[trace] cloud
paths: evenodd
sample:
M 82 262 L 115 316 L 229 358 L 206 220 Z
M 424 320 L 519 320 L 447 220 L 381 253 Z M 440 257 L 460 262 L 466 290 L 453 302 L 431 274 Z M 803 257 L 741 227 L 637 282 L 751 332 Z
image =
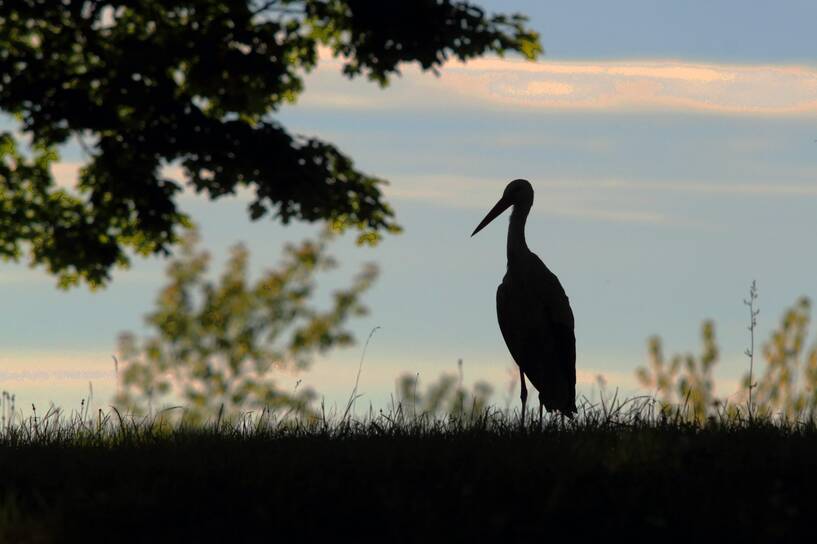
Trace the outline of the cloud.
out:
M 773 182 L 761 183 L 731 183 L 694 180 L 657 180 L 653 181 L 606 179 L 550 179 L 533 175 L 529 178 L 538 186 L 550 191 L 547 201 L 535 206 L 534 213 L 604 222 L 709 228 L 713 226 L 680 217 L 671 216 L 649 207 L 634 207 L 634 199 L 628 198 L 617 201 L 610 196 L 636 193 L 643 195 L 670 193 L 732 197 L 775 197 L 780 198 L 803 197 L 817 197 L 817 185 Z M 460 175 L 417 175 L 413 176 L 391 176 L 392 181 L 384 190 L 386 197 L 398 201 L 414 201 L 446 207 L 471 209 L 486 209 L 496 201 L 508 180 L 489 179 Z M 74 189 L 81 162 L 63 162 L 53 165 L 52 171 L 58 186 Z M 184 184 L 184 174 L 179 166 L 168 166 L 161 171 L 164 176 Z M 30 279 L 27 275 L 8 272 L 0 275 L 0 284 Z M 254 197 L 250 189 L 240 188 L 235 197 L 248 202 Z M 185 184 L 181 197 L 194 199 L 203 198 Z
M 9 387 L 12 384 L 19 384 L 29 382 L 58 382 L 62 383 L 73 382 L 80 382 L 83 387 L 86 387 L 89 380 L 113 380 L 114 376 L 112 371 L 91 370 L 62 370 L 58 371 L 36 370 L 24 370 L 14 371 L 0 370 L 0 378 L 3 382 L 5 387 Z
M 536 63 L 512 60 L 483 59 L 466 63 L 452 63 L 443 71 L 442 81 L 449 90 L 493 103 L 528 108 L 610 110 L 688 110 L 718 113 L 775 115 L 805 113 L 817 113 L 817 69 L 801 66 L 695 64 L 682 61 L 629 61 L 594 63 L 564 63 L 543 61 Z M 531 92 L 539 89 L 555 90 L 559 92 Z
M 733 183 L 677 180 L 673 181 L 658 180 L 654 181 L 603 179 L 554 179 L 532 176 L 534 184 L 549 191 L 548 200 L 535 206 L 534 213 L 603 222 L 712 228 L 712 226 L 680 217 L 671 216 L 649 207 L 635 207 L 636 201 L 629 197 L 617 200 L 611 197 L 618 195 L 645 195 L 670 193 L 732 197 L 776 197 L 780 198 L 803 197 L 817 197 L 817 185 L 784 183 Z M 417 175 L 413 176 L 392 176 L 392 181 L 384 190 L 386 197 L 396 201 L 414 201 L 440 206 L 469 209 L 486 209 L 494 204 L 508 180 L 487 179 L 461 175 Z M 64 162 L 54 165 L 52 172 L 58 185 L 67 188 L 74 188 L 81 163 Z M 28 274 L 6 272 L 0 278 L 0 284 L 31 279 Z M 180 167 L 171 166 L 164 168 L 162 174 L 183 184 L 184 178 Z M 253 197 L 250 190 L 243 188 L 237 192 L 236 198 L 248 201 Z M 182 193 L 183 198 L 203 198 L 186 185 Z
M 532 81 L 527 84 L 523 93 L 520 94 L 530 96 L 547 95 L 562 96 L 572 94 L 575 90 L 573 86 L 569 84 L 549 81 Z
M 431 204 L 456 208 L 475 209 L 489 209 L 501 195 L 506 182 L 467 182 L 455 179 L 445 181 L 443 176 L 428 176 L 410 181 L 396 182 L 385 189 L 386 197 L 396 200 L 420 201 Z M 562 193 L 558 194 L 551 194 L 545 204 L 535 204 L 533 213 L 545 213 L 549 215 L 561 216 L 611 222 L 641 223 L 648 224 L 671 224 L 677 222 L 661 213 L 647 210 L 596 208 L 584 203 L 578 195 Z
M 358 392 L 364 395 L 364 404 L 371 400 L 386 399 L 395 389 L 396 380 L 403 375 L 418 376 L 421 389 L 436 381 L 443 374 L 455 375 L 458 371 L 455 361 L 444 357 L 416 355 L 409 357 L 391 354 L 388 358 L 372 357 L 364 363 L 360 376 Z M 309 370 L 293 373 L 282 373 L 276 376 L 276 384 L 284 390 L 290 390 L 297 386 L 310 387 L 326 397 L 330 406 L 335 402 L 343 402 L 348 399 L 354 385 L 359 363 L 356 354 L 348 353 L 318 358 Z M 509 355 L 505 354 L 499 362 L 493 358 L 465 360 L 464 365 L 464 387 L 471 388 L 476 382 L 483 381 L 493 385 L 495 394 L 494 401 L 499 403 L 503 394 L 511 383 L 518 378 L 518 368 Z M 585 391 L 597 387 L 599 375 L 603 378 L 610 392 L 618 388 L 624 391 L 638 391 L 639 385 L 633 372 L 629 370 L 611 370 L 608 359 L 584 356 L 577 372 L 577 385 Z M 513 390 L 513 402 L 518 402 L 518 383 Z M 619 365 L 626 369 L 630 362 Z
M 772 115 L 817 114 L 817 68 L 807 66 L 737 65 L 669 60 L 629 60 L 594 62 L 559 62 L 546 59 L 534 62 L 513 59 L 481 58 L 465 63 L 453 60 L 445 64 L 438 79 L 412 66 L 404 67 L 402 78 L 395 81 L 388 93 L 364 88 L 367 83 L 349 82 L 339 74 L 340 61 L 323 50 L 318 69 L 308 82 L 303 103 L 311 106 L 350 109 L 381 109 L 385 107 L 412 107 L 423 108 L 484 105 L 552 110 L 629 111 L 689 111 L 743 115 Z
M 52 165 L 51 172 L 58 187 L 65 189 L 72 189 L 76 187 L 79 176 L 79 170 L 84 164 L 80 162 L 68 161 L 64 161 Z
M 501 195 L 508 180 L 490 180 L 458 176 L 431 175 L 397 179 L 385 189 L 386 196 L 395 200 L 407 200 L 420 201 L 436 205 L 469 209 L 489 209 Z M 595 221 L 660 225 L 689 225 L 693 224 L 680 218 L 673 218 L 654 210 L 634 209 L 630 207 L 620 207 L 618 203 L 605 198 L 605 204 L 602 208 L 588 198 L 586 187 L 575 185 L 534 181 L 535 187 L 548 186 L 549 194 L 547 199 L 534 205 L 533 213 L 575 218 Z
M 537 190 L 547 190 L 547 200 L 534 202 L 533 213 L 574 218 L 592 221 L 713 229 L 717 226 L 688 218 L 668 214 L 656 209 L 652 196 L 664 194 L 704 195 L 724 197 L 766 198 L 817 197 L 817 185 L 769 183 L 733 183 L 694 181 L 635 181 L 608 179 L 554 179 L 532 176 L 531 180 Z M 455 208 L 488 210 L 501 195 L 508 180 L 489 179 L 458 175 L 398 176 L 385 190 L 386 197 L 394 200 L 414 201 Z
M 472 60 L 466 63 L 460 62 L 448 63 L 460 68 L 479 71 L 510 72 L 519 72 L 566 75 L 607 75 L 676 80 L 692 82 L 730 81 L 735 79 L 734 73 L 716 65 L 704 65 L 686 64 L 679 61 L 651 62 L 628 62 L 624 61 L 600 63 L 577 62 L 569 63 L 551 62 L 546 59 L 536 62 L 530 62 L 511 59 L 484 58 Z
M 566 190 L 626 192 L 673 192 L 689 194 L 706 194 L 753 197 L 758 196 L 817 196 L 817 184 L 757 183 L 732 183 L 684 180 L 668 181 L 647 181 L 604 179 L 551 179 L 534 176 L 530 180 L 537 187 L 543 187 L 549 190 Z M 419 175 L 393 178 L 393 183 L 386 187 L 385 193 L 394 198 L 412 200 L 425 200 L 469 208 L 493 204 L 509 181 L 460 175 Z
M 76 189 L 79 178 L 79 172 L 86 162 L 78 161 L 62 161 L 51 165 L 51 173 L 57 186 L 66 189 Z M 160 175 L 178 182 L 182 182 L 185 178 L 183 170 L 179 165 L 166 165 L 161 170 Z
M 544 182 L 553 185 L 579 187 L 587 189 L 656 192 L 670 192 L 692 194 L 702 194 L 751 197 L 789 197 L 793 196 L 808 197 L 817 197 L 817 185 L 774 183 L 732 183 L 689 181 L 653 182 L 614 180 L 576 180 L 566 181 Z
M 29 350 L 21 349 L 19 350 L 7 350 L 0 355 L 0 367 L 4 371 L 16 371 L 41 369 L 80 370 L 88 370 L 90 366 L 96 368 L 114 369 L 111 357 L 111 352 L 95 350 L 65 350 L 35 349 Z

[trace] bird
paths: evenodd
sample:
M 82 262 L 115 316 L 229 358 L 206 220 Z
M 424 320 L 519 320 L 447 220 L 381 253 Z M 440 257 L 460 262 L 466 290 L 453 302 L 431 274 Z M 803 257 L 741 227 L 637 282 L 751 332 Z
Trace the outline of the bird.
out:
M 576 412 L 575 397 L 576 371 L 576 348 L 574 316 L 567 296 L 558 278 L 527 245 L 525 237 L 525 224 L 533 203 L 534 193 L 532 185 L 526 179 L 515 179 L 507 185 L 501 198 L 473 231 L 472 237 L 507 209 L 512 206 L 507 241 L 507 270 L 496 292 L 497 317 L 502 335 L 511 354 L 519 368 L 521 388 L 520 396 L 522 404 L 521 427 L 525 425 L 527 393 L 526 376 L 539 393 L 539 422 L 541 426 L 543 406 L 549 412 L 559 412 L 563 422 L 565 416 L 572 418 Z

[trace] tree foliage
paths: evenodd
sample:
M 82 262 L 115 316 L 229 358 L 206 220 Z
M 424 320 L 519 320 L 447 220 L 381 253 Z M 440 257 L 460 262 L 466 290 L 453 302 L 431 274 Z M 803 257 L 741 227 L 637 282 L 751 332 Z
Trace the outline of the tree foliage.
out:
M 253 220 L 272 214 L 283 222 L 329 220 L 336 229 L 358 228 L 361 242 L 376 242 L 382 232 L 400 229 L 380 190 L 386 181 L 357 170 L 350 158 L 328 142 L 291 134 L 271 117 L 303 91 L 303 76 L 317 65 L 320 45 L 343 57 L 343 72 L 350 77 L 362 76 L 385 86 L 404 63 L 417 62 L 423 70 L 437 71 L 450 56 L 464 60 L 487 54 L 515 51 L 534 59 L 541 51 L 537 33 L 527 28 L 522 15 L 491 15 L 466 2 L 449 0 L 374 2 L 363 0 L 182 0 L 174 3 L 155 0 L 0 0 L 0 109 L 13 115 L 20 123 L 19 133 L 0 133 L 0 257 L 16 259 L 28 254 L 31 263 L 58 275 L 64 287 L 84 281 L 95 287 L 109 280 L 112 267 L 128 265 L 128 250 L 144 255 L 169 253 L 190 221 L 175 203 L 182 184 L 161 174 L 167 164 L 181 164 L 185 184 L 215 200 L 246 186 L 255 192 L 248 211 Z M 49 168 L 58 160 L 56 149 L 74 137 L 89 155 L 74 192 L 56 187 Z M 30 143 L 30 151 L 24 154 L 20 134 Z
M 114 403 L 119 408 L 138 415 L 174 400 L 181 400 L 191 421 L 199 421 L 218 413 L 230 418 L 242 411 L 282 408 L 305 410 L 314 394 L 309 390 L 287 393 L 276 388 L 273 375 L 285 369 L 302 369 L 309 365 L 312 355 L 354 343 L 354 336 L 344 326 L 349 318 L 364 315 L 367 311 L 359 299 L 377 277 L 375 265 L 366 265 L 348 288 L 334 292 L 330 309 L 318 310 L 310 303 L 315 291 L 315 274 L 335 267 L 336 263 L 327 253 L 328 233 L 314 241 L 306 241 L 297 246 L 287 245 L 279 268 L 268 271 L 252 284 L 248 279 L 248 251 L 241 245 L 235 246 L 221 278 L 215 283 L 206 278 L 209 255 L 196 249 L 196 235 L 186 237 L 181 246 L 181 256 L 167 267 L 168 282 L 157 297 L 155 310 L 145 319 L 156 334 L 140 343 L 131 332 L 120 336 L 119 351 L 124 367 L 121 374 L 121 386 Z

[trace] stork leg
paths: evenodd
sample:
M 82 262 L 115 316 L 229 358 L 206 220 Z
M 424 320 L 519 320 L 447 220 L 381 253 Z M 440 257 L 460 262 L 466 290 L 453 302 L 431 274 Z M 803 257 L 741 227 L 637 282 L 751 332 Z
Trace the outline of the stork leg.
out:
M 527 395 L 527 391 L 524 374 L 520 366 L 520 374 L 521 392 L 520 396 L 522 404 L 521 423 L 521 428 L 525 426 L 526 403 Z

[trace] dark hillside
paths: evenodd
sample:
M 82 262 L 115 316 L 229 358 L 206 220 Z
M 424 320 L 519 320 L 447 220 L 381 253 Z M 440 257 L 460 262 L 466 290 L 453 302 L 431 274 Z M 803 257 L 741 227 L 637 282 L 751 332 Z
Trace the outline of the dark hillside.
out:
M 520 432 L 501 424 L 466 428 L 451 426 L 388 427 L 371 423 L 355 430 L 312 430 L 256 432 L 248 434 L 180 431 L 100 438 L 7 439 L 0 451 L 3 541 L 56 542 L 265 541 L 296 533 L 311 540 L 374 535 L 386 541 L 424 541 L 447 534 L 458 540 L 522 537 L 549 538 L 557 528 L 573 536 L 612 538 L 616 534 L 690 539 L 717 535 L 772 540 L 811 530 L 817 481 L 817 433 L 813 426 L 798 428 L 767 425 L 697 427 L 681 425 L 615 427 L 580 424 L 569 430 L 553 424 L 542 431 Z

